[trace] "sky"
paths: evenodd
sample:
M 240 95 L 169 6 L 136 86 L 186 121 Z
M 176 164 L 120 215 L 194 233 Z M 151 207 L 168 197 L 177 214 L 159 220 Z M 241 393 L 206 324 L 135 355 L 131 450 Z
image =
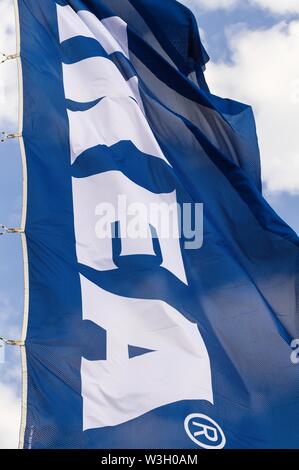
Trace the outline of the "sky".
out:
M 252 105 L 255 113 L 261 152 L 264 194 L 274 209 L 299 234 L 299 129 L 299 0 L 180 0 L 196 14 L 203 42 L 211 59 L 207 66 L 206 77 L 212 93 L 222 97 L 234 99 Z M 20 239 L 18 235 L 7 235 L 0 238 L 0 336 L 12 339 L 19 339 L 23 310 L 23 265 Z M 20 393 L 21 375 L 19 350 L 15 347 L 6 347 L 5 363 L 0 363 L 0 448 L 17 448 L 18 434 L 20 418 Z M 20 154 L 17 142 L 11 141 L 0 145 L 0 222 L 8 226 L 19 226 L 22 201 L 21 192 L 22 175 Z M 17 107 L 18 99 L 16 61 L 8 61 L 0 66 L 0 131 L 17 131 Z M 13 0 L 0 0 L 0 52 L 15 53 L 15 39 L 13 5 Z

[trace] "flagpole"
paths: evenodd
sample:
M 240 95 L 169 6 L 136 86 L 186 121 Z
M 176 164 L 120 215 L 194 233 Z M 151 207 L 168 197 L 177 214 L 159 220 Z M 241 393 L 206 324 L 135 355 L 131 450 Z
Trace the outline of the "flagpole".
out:
M 22 374 L 22 391 L 21 414 L 21 420 L 19 438 L 19 448 L 24 449 L 24 439 L 27 414 L 27 365 L 25 344 L 27 333 L 28 320 L 29 302 L 29 283 L 28 260 L 27 241 L 25 232 L 27 212 L 27 164 L 25 148 L 22 134 L 23 132 L 23 84 L 22 63 L 20 55 L 21 51 L 20 25 L 19 14 L 19 7 L 18 0 L 14 0 L 15 21 L 16 29 L 16 56 L 18 71 L 18 94 L 19 98 L 18 115 L 18 137 L 20 148 L 22 162 L 23 182 L 22 181 L 23 189 L 21 227 L 21 236 L 23 256 L 24 276 L 24 308 L 20 350 L 21 352 Z

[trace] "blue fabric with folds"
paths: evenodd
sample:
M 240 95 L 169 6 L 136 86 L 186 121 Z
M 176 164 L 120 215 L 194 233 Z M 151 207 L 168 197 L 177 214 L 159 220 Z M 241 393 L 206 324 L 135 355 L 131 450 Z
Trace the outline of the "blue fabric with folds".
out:
M 28 200 L 26 229 L 28 246 L 30 293 L 29 318 L 27 340 L 28 391 L 25 448 L 197 448 L 185 432 L 183 424 L 188 413 L 203 413 L 218 422 L 227 437 L 226 448 L 276 448 L 299 447 L 299 369 L 290 360 L 292 338 L 299 338 L 299 254 L 299 238 L 273 211 L 262 196 L 259 154 L 253 113 L 249 106 L 216 97 L 209 92 L 203 73 L 208 57 L 201 43 L 195 20 L 190 11 L 175 0 L 26 0 L 19 0 L 21 43 L 24 85 L 24 138 L 28 170 Z M 83 321 L 79 273 L 106 290 L 126 297 L 164 300 L 199 326 L 210 356 L 214 397 L 214 405 L 204 401 L 183 401 L 162 407 L 119 426 L 82 432 L 82 405 L 80 371 L 81 357 L 97 360 L 106 358 L 106 332 L 88 321 Z M 120 171 L 137 184 L 157 194 L 176 190 L 179 202 L 204 203 L 204 246 L 198 250 L 186 250 L 182 247 L 188 282 L 188 287 L 161 267 L 159 245 L 155 245 L 156 256 L 120 257 L 118 247 L 114 245 L 114 260 L 119 269 L 102 272 L 78 264 L 76 259 L 71 177 L 81 178 L 111 170 Z M 99 146 L 84 152 L 71 166 L 67 110 L 82 111 L 95 106 L 99 100 L 84 104 L 65 100 L 61 62 L 73 63 L 84 58 L 107 55 L 98 42 L 90 38 L 78 37 L 59 44 L 56 3 L 90 11 L 100 19 L 119 15 L 128 25 L 130 61 L 118 52 L 110 56 L 126 79 L 138 75 L 140 92 L 148 121 L 171 167 L 153 156 L 141 154 L 130 141 L 121 142 L 111 147 Z M 144 20 L 154 39 L 141 33 L 141 25 L 130 18 L 131 8 Z M 144 353 L 130 344 L 130 356 Z M 159 43 L 169 60 L 155 49 L 155 40 Z M 174 41 L 179 31 L 180 41 Z

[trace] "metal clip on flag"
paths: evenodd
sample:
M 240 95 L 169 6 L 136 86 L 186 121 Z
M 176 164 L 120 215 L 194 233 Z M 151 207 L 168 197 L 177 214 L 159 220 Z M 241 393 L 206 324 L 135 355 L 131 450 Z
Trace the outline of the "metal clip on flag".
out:
M 0 135 L 1 135 L 0 142 L 3 143 L 7 142 L 8 140 L 16 138 L 19 138 L 23 135 L 20 133 L 9 133 L 5 131 L 2 131 Z
M 11 346 L 24 346 L 24 341 L 16 340 L 7 339 L 3 337 L 0 337 L 0 341 L 6 345 Z
M 15 59 L 21 56 L 20 55 L 19 53 L 11 54 L 0 53 L 1 58 L 2 56 L 0 64 L 5 63 L 6 61 Z
M 4 225 L 0 224 L 0 236 L 3 235 L 13 233 L 24 233 L 24 230 L 20 228 L 9 228 Z

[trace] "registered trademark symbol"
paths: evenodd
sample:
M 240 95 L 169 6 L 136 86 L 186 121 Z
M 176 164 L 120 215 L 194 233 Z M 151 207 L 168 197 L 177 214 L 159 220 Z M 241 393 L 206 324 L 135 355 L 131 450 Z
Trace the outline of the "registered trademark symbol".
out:
M 226 439 L 223 431 L 219 425 L 213 420 L 207 416 L 199 413 L 195 413 L 187 416 L 184 422 L 185 430 L 190 439 L 194 442 L 199 446 L 206 449 L 223 449 L 226 443 Z

